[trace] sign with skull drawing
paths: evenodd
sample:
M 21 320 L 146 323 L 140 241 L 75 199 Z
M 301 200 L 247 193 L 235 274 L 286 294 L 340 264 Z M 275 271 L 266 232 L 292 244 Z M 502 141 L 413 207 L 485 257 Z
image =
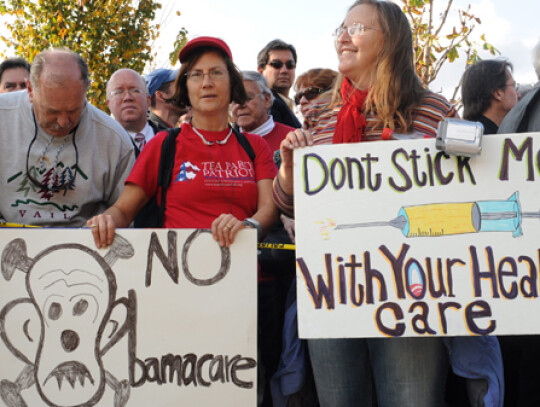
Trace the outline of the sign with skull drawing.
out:
M 113 245 L 107 249 L 96 250 L 89 230 L 47 229 L 0 229 L 0 405 L 9 407 L 38 406 L 67 407 L 120 406 L 218 405 L 223 406 L 256 405 L 256 248 L 254 231 L 242 231 L 231 248 L 220 248 L 207 230 L 119 230 Z

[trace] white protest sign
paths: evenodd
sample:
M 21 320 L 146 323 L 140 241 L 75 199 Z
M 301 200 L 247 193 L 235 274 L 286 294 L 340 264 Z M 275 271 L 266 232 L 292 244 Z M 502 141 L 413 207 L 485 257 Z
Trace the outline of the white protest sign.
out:
M 435 140 L 394 141 L 311 147 L 295 151 L 295 201 L 298 308 L 300 336 L 304 338 L 406 336 L 539 334 L 540 324 L 533 315 L 540 315 L 538 274 L 540 270 L 540 134 L 522 134 L 484 136 L 482 155 L 470 159 L 448 156 L 435 149 Z
M 257 276 L 255 231 L 241 231 L 230 248 L 220 248 L 207 230 L 118 230 L 114 245 L 107 249 L 97 250 L 89 230 L 61 229 L 0 229 L 0 337 L 0 406 L 16 407 L 29 406 L 114 406 L 235 406 L 256 404 L 256 344 Z

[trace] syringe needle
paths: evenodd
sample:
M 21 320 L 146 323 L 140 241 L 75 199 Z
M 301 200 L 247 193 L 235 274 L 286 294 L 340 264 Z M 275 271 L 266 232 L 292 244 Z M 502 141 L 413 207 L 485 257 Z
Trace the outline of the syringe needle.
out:
M 348 229 L 364 227 L 369 227 L 386 226 L 390 226 L 390 222 L 384 221 L 376 222 L 378 221 L 374 221 L 372 222 L 357 223 L 351 224 L 346 224 L 338 225 L 334 228 L 337 230 L 342 229 Z
M 538 212 L 523 212 L 522 215 L 523 218 L 536 218 L 540 219 L 540 211 Z
M 398 216 L 398 217 L 390 221 L 377 221 L 360 223 L 348 224 L 342 224 L 335 227 L 336 230 L 341 229 L 347 229 L 365 227 L 391 226 L 403 230 L 407 223 L 406 219 L 402 216 Z

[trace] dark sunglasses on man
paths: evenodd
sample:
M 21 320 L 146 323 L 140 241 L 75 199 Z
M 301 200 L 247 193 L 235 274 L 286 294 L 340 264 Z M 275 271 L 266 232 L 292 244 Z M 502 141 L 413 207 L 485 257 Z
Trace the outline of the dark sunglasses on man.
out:
M 288 70 L 291 70 L 296 68 L 296 65 L 294 61 L 292 60 L 288 60 L 288 61 L 284 63 L 280 60 L 273 60 L 267 64 L 277 70 L 281 69 L 283 66 L 284 64 Z
M 309 87 L 303 91 L 296 94 L 294 99 L 296 105 L 300 105 L 300 100 L 304 97 L 309 101 L 313 100 L 321 94 L 331 89 L 332 88 L 323 89 L 315 87 Z

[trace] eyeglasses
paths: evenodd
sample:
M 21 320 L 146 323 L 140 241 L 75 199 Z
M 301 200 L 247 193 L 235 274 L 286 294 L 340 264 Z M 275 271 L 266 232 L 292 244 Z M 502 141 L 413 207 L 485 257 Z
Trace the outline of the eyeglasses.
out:
M 342 25 L 335 29 L 333 36 L 336 42 L 346 30 L 350 38 L 361 35 L 367 30 L 381 31 L 375 28 L 367 27 L 362 23 L 356 22 L 348 26 Z
M 247 102 L 252 101 L 254 99 L 258 96 L 262 95 L 262 93 L 253 94 L 251 93 L 246 93 L 247 97 L 246 103 Z
M 511 87 L 515 89 L 517 92 L 519 85 L 516 81 L 511 82 L 513 83 L 506 84 L 504 85 L 505 89 L 507 87 Z
M 115 98 L 123 98 L 126 92 L 131 96 L 134 97 L 138 97 L 143 95 L 146 94 L 146 91 L 141 89 L 135 88 L 131 88 L 129 89 L 115 89 L 110 92 L 110 95 Z
M 294 99 L 297 106 L 298 105 L 299 105 L 302 98 L 304 97 L 309 101 L 314 99 L 320 95 L 321 94 L 331 89 L 332 88 L 323 89 L 315 87 L 309 87 L 303 91 L 296 94 Z
M 187 79 L 195 83 L 203 82 L 205 76 L 207 76 L 213 81 L 218 81 L 224 79 L 227 72 L 221 69 L 213 69 L 206 73 L 201 70 L 190 71 L 185 74 Z
M 285 63 L 280 60 L 272 60 L 266 65 L 269 65 L 275 69 L 278 70 L 282 68 L 285 65 L 288 70 L 291 70 L 296 68 L 296 64 L 293 60 L 289 60 L 285 62 Z

